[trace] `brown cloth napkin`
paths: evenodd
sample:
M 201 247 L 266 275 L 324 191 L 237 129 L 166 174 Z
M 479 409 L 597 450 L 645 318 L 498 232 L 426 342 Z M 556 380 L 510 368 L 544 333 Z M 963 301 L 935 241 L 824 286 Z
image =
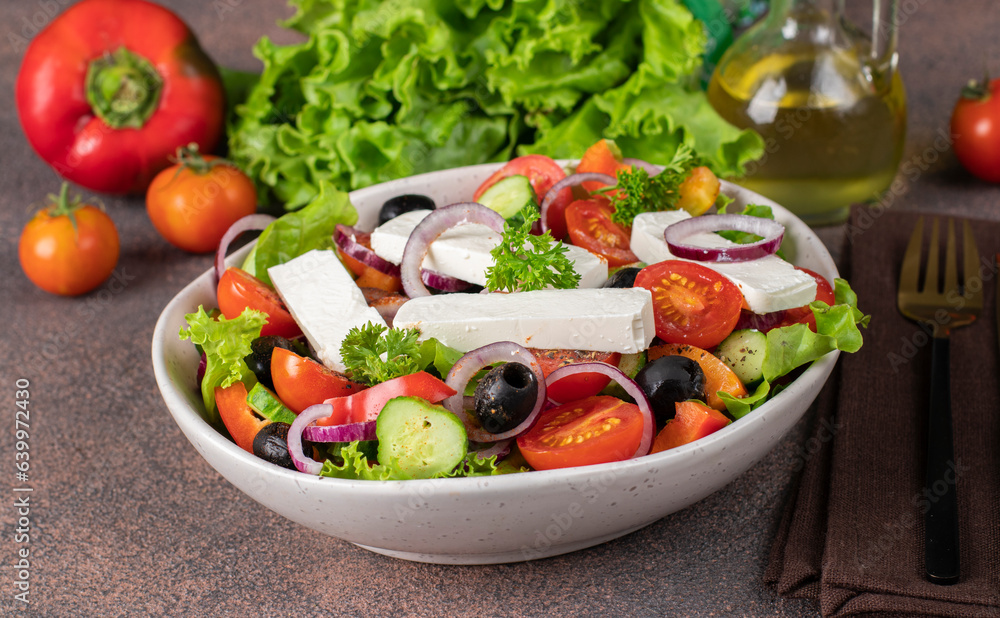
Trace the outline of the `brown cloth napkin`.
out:
M 917 325 L 903 318 L 896 309 L 896 289 L 902 256 L 917 215 L 883 210 L 880 216 L 861 208 L 854 208 L 848 226 L 847 273 L 862 310 L 873 315 L 862 350 L 852 355 L 842 355 L 836 370 L 817 401 L 812 435 L 801 450 L 803 461 L 799 482 L 787 506 L 772 550 L 765 578 L 781 595 L 816 599 L 825 616 L 861 615 L 1000 616 L 1000 368 L 995 311 L 996 271 L 992 259 L 1000 250 L 1000 222 L 975 221 L 973 228 L 980 251 L 985 307 L 976 323 L 953 331 L 951 345 L 951 385 L 955 448 L 955 474 L 961 518 L 960 533 L 961 579 L 955 586 L 936 586 L 924 578 L 923 505 L 937 496 L 924 490 L 925 421 L 929 396 L 930 356 L 929 336 Z

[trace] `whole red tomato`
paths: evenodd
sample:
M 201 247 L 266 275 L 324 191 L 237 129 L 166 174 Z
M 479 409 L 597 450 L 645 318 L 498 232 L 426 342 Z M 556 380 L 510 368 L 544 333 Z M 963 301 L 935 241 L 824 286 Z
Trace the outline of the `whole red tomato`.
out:
M 213 149 L 223 132 L 224 93 L 219 72 L 184 22 L 168 10 L 145 0 L 83 0 L 63 12 L 35 37 L 26 50 L 16 85 L 16 104 L 24 132 L 35 151 L 63 177 L 91 190 L 117 194 L 143 192 L 156 173 L 169 165 L 169 158 L 179 147 L 195 142 L 205 153 Z
M 964 89 L 954 108 L 951 120 L 951 135 L 955 154 L 965 168 L 980 179 L 991 182 L 1000 182 L 1000 79 L 979 83 L 973 81 Z
M 19 257 L 22 269 L 31 281 L 40 288 L 50 293 L 70 296 L 82 294 L 94 289 L 110 276 L 116 266 L 120 249 L 118 233 L 112 220 L 103 210 L 68 197 L 68 185 L 64 184 L 59 196 L 49 196 L 54 203 L 37 213 L 23 229 L 19 243 Z
M 211 156 L 200 156 L 195 148 L 178 149 L 177 163 L 163 170 L 154 178 L 147 191 L 146 199 L 147 211 L 154 226 L 165 239 L 178 248 L 194 253 L 203 253 L 215 251 L 228 228 L 239 219 L 256 212 L 256 191 L 252 182 L 243 172 L 227 161 Z

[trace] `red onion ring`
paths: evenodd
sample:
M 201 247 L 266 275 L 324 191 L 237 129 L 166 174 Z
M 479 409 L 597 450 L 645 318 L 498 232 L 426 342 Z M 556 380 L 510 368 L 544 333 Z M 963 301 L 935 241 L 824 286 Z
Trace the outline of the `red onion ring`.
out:
M 301 472 L 318 476 L 324 465 L 305 455 L 302 445 L 303 432 L 307 426 L 322 418 L 326 418 L 333 414 L 333 406 L 329 404 L 314 404 L 301 412 L 292 423 L 287 433 L 287 445 L 290 456 L 297 469 Z
M 643 419 L 643 435 L 638 448 L 632 458 L 648 454 L 653 442 L 656 427 L 652 409 L 644 392 L 639 385 L 618 368 L 612 365 L 601 362 L 584 362 L 565 365 L 552 371 L 546 381 L 548 385 L 568 376 L 583 373 L 599 373 L 615 380 L 636 403 L 642 413 Z
M 466 428 L 469 439 L 478 442 L 495 442 L 515 437 L 532 426 L 537 419 L 546 401 L 545 377 L 535 356 L 525 348 L 513 342 L 498 342 L 472 350 L 459 359 L 449 372 L 445 380 L 446 384 L 457 391 L 455 395 L 444 400 L 442 404 L 462 421 Z M 511 430 L 496 434 L 487 432 L 465 411 L 463 394 L 470 379 L 484 367 L 512 361 L 519 362 L 527 366 L 535 375 L 538 382 L 538 394 L 535 405 L 525 420 Z
M 774 254 L 780 246 L 784 232 L 784 226 L 774 220 L 744 215 L 705 215 L 683 220 L 668 226 L 664 232 L 664 238 L 671 253 L 678 258 L 710 262 L 739 262 L 757 259 Z M 684 243 L 685 239 L 694 234 L 714 231 L 735 230 L 762 236 L 762 240 L 746 244 L 737 244 L 727 247 L 701 247 Z
M 376 439 L 376 420 L 363 422 L 324 426 L 310 425 L 304 427 L 302 435 L 305 439 L 314 442 L 343 442 L 368 441 Z
M 221 239 L 216 253 L 214 275 L 214 281 L 217 285 L 226 269 L 225 260 L 230 244 L 243 232 L 264 230 L 276 218 L 270 215 L 257 213 L 243 217 L 232 224 L 227 230 Z
M 545 194 L 540 205 L 540 220 L 542 233 L 548 230 L 547 221 L 547 215 L 549 207 L 555 200 L 560 192 L 565 188 L 577 186 L 585 182 L 600 182 L 610 186 L 616 185 L 617 181 L 614 177 L 606 174 L 594 172 L 586 172 L 582 173 L 576 173 L 569 175 L 555 183 Z
M 422 269 L 421 274 L 421 279 L 424 284 L 429 287 L 446 293 L 462 292 L 473 285 L 470 283 L 439 272 L 427 269 Z
M 400 267 L 400 272 L 403 288 L 409 298 L 431 295 L 422 280 L 421 266 L 431 244 L 445 231 L 455 226 L 467 223 L 477 223 L 485 225 L 497 233 L 502 235 L 504 228 L 504 218 L 497 212 L 481 204 L 473 202 L 464 202 L 447 206 L 434 210 L 418 223 L 411 233 L 405 246 Z
M 627 157 L 622 159 L 622 163 L 634 167 L 638 167 L 646 170 L 649 176 L 652 177 L 657 175 L 662 172 L 664 168 L 662 166 L 656 165 L 641 159 Z
M 470 454 L 474 454 L 478 457 L 485 460 L 495 456 L 499 459 L 509 454 L 510 452 L 513 439 L 507 439 L 495 442 L 487 447 L 485 448 L 470 451 Z
M 400 267 L 378 256 L 373 250 L 357 241 L 357 230 L 353 227 L 337 223 L 333 237 L 338 248 L 350 257 L 387 275 L 396 276 L 400 275 Z

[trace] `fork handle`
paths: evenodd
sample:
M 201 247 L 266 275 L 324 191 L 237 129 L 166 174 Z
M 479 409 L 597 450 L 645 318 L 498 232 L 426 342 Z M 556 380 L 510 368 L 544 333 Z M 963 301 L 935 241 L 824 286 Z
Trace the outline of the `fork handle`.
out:
M 927 429 L 928 433 L 925 494 L 927 509 L 925 516 L 925 552 L 926 574 L 929 581 L 941 585 L 955 584 L 959 578 L 959 530 L 956 486 L 957 478 L 955 469 L 950 388 L 950 340 L 946 337 L 933 337 L 932 342 L 930 401 Z

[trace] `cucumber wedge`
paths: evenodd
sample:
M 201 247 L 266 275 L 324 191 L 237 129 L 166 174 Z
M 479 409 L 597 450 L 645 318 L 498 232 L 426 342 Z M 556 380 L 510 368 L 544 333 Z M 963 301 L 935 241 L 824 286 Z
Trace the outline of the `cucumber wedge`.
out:
M 281 422 L 290 424 L 295 420 L 296 415 L 291 409 L 287 408 L 273 392 L 258 382 L 251 389 L 247 395 L 247 404 L 256 412 L 261 416 L 274 422 Z
M 717 356 L 730 368 L 746 386 L 758 382 L 763 376 L 763 366 L 767 340 L 766 334 L 754 329 L 742 329 L 733 332 L 717 346 Z
M 527 206 L 537 207 L 537 201 L 534 191 L 527 177 L 522 175 L 513 175 L 502 179 L 486 190 L 480 197 L 478 202 L 497 212 L 506 219 L 510 219 L 519 213 Z

